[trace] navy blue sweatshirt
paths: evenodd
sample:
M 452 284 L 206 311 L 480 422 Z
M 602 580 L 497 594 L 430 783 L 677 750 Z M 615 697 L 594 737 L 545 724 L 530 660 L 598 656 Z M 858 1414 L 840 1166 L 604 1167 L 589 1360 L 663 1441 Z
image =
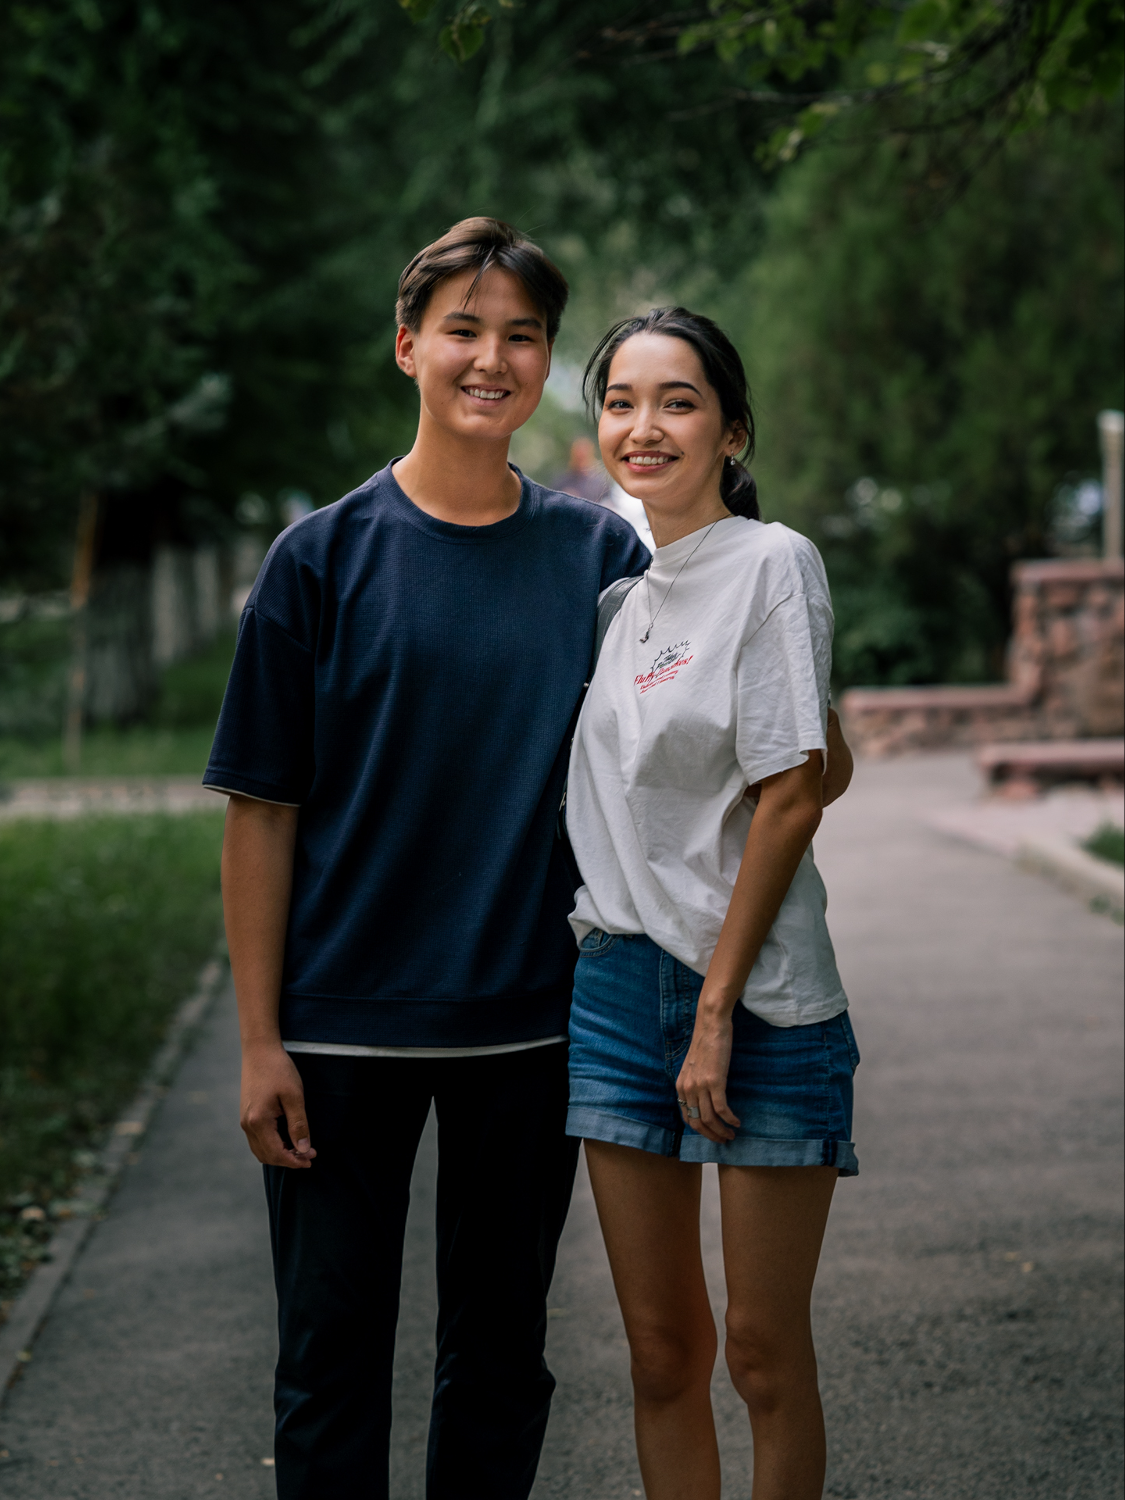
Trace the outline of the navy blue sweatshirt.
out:
M 353 493 L 294 524 L 274 542 L 247 603 L 204 784 L 300 808 L 279 1019 L 284 1039 L 379 1046 L 460 1047 L 527 1041 L 564 1032 L 576 949 L 566 920 L 573 893 L 555 834 L 575 711 L 590 667 L 597 595 L 615 579 L 643 571 L 649 556 L 628 523 L 599 506 L 523 480 L 518 511 L 495 525 L 468 528 L 431 518 L 407 499 L 387 467 Z

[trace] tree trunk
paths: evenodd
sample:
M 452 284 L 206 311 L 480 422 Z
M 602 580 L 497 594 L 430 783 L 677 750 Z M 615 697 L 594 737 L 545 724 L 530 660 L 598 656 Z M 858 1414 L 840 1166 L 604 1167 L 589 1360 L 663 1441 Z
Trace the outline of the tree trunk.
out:
M 69 774 L 77 774 L 80 769 L 88 654 L 88 607 L 95 548 L 99 508 L 97 495 L 87 491 L 80 500 L 70 595 L 71 619 L 71 660 L 68 679 L 67 709 L 64 733 L 64 763 Z

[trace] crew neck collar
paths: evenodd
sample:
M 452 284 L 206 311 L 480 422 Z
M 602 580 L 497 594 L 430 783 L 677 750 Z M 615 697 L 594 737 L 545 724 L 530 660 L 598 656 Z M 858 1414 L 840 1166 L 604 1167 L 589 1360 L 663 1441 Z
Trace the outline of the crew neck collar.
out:
M 651 566 L 661 568 L 681 562 L 688 557 L 697 546 L 701 546 L 705 534 L 711 528 L 713 533 L 701 550 L 705 550 L 720 532 L 746 519 L 735 515 L 730 515 L 701 527 L 669 544 L 658 548 L 653 552 Z
M 376 487 L 408 523 L 435 538 L 456 544 L 477 545 L 506 538 L 523 529 L 533 517 L 538 507 L 537 487 L 514 464 L 507 465 L 520 479 L 521 488 L 519 504 L 513 513 L 499 521 L 479 526 L 468 526 L 433 517 L 415 504 L 400 486 L 393 473 L 393 466 L 401 460 L 401 455 L 392 459 L 375 477 Z

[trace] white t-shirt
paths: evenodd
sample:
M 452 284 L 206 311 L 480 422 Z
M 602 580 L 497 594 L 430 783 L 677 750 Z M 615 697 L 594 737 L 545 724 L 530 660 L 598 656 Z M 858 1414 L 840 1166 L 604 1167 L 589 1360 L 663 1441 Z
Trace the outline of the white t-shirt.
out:
M 647 579 L 630 590 L 609 629 L 579 720 L 570 759 L 566 825 L 583 878 L 571 924 L 579 940 L 592 928 L 620 934 L 643 933 L 698 974 L 706 974 L 730 901 L 753 815 L 746 788 L 766 777 L 802 764 L 811 750 L 825 751 L 833 618 L 824 566 L 813 544 L 784 526 L 731 517 L 718 522 L 703 542 L 699 531 L 655 552 Z M 805 855 L 743 991 L 743 1004 L 771 1024 L 790 1027 L 829 1019 L 847 1006 L 825 920 L 826 895 L 810 849 Z M 657 615 L 648 643 L 641 644 L 652 610 Z

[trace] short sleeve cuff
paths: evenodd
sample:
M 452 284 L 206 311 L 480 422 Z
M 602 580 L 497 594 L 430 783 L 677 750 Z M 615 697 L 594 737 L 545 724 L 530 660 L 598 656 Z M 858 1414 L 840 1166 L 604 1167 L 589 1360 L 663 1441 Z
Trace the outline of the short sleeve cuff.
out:
M 803 765 L 812 751 L 819 751 L 822 756 L 822 771 L 827 765 L 827 746 L 823 742 L 809 745 L 806 750 L 794 751 L 768 759 L 750 766 L 743 766 L 743 771 L 750 785 L 754 785 L 769 777 Z
M 300 807 L 302 799 L 294 794 L 293 790 L 224 770 L 208 768 L 201 784 L 207 789 L 220 793 L 243 795 L 254 800 L 286 806 Z

